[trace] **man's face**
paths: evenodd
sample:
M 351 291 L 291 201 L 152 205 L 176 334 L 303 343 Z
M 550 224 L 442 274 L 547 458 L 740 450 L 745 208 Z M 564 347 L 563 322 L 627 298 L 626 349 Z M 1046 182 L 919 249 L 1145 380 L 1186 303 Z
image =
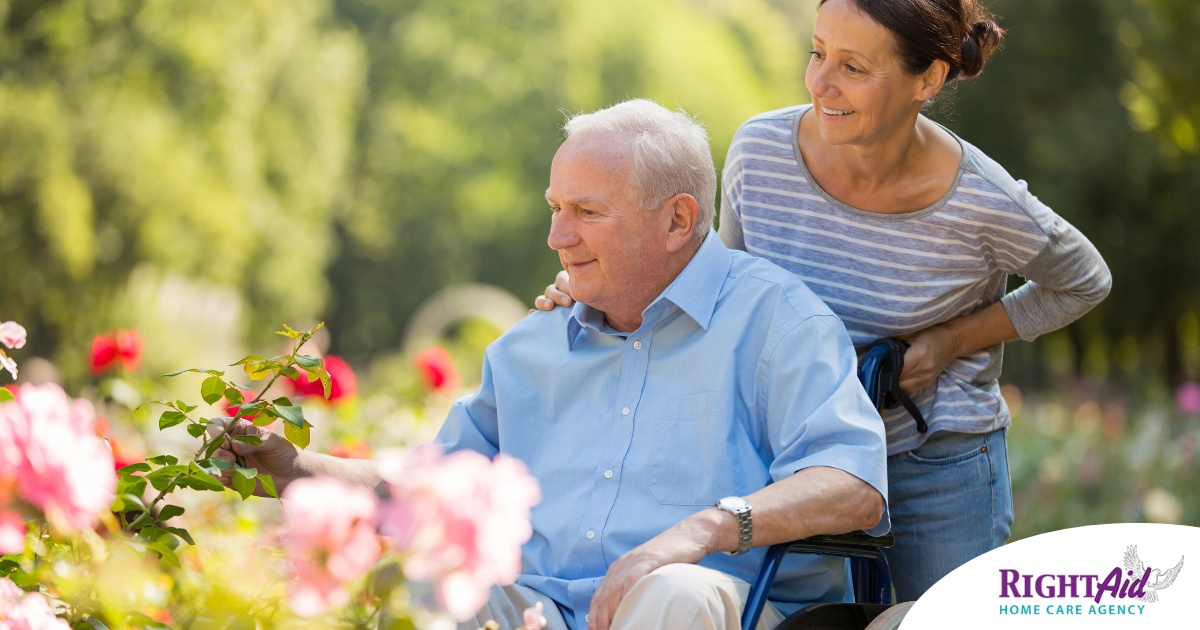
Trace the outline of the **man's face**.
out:
M 605 146 L 604 139 L 569 139 L 559 148 L 551 167 L 550 185 L 545 194 L 552 211 L 552 221 L 547 243 L 559 253 L 561 263 L 570 275 L 570 288 L 572 297 L 606 313 L 610 320 L 635 315 L 640 320 L 641 311 L 657 295 L 646 295 L 650 290 L 659 291 L 653 280 L 665 265 L 665 243 L 670 220 L 664 209 L 642 209 L 630 177 L 631 159 L 620 150 Z

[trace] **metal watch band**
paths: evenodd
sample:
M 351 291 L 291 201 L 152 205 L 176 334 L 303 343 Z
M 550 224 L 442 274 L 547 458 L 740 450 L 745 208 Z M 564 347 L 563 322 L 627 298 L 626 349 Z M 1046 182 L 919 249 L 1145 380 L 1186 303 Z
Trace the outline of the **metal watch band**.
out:
M 752 518 L 751 507 L 745 499 L 740 497 L 728 497 L 717 502 L 716 507 L 731 514 L 737 519 L 738 529 L 738 548 L 734 551 L 726 553 L 732 557 L 746 553 L 751 547 L 752 537 Z M 726 502 L 734 503 L 738 505 L 727 505 Z

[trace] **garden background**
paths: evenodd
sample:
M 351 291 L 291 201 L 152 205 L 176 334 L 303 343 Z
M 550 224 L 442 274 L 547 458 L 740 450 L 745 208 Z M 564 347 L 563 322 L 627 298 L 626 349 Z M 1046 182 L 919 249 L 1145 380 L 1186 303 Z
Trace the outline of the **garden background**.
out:
M 328 325 L 314 341 L 327 356 L 342 356 L 357 376 L 356 394 L 312 412 L 315 449 L 360 453 L 413 444 L 435 430 L 449 401 L 476 384 L 483 347 L 520 315 L 558 270 L 557 256 L 544 244 L 549 218 L 543 195 L 565 112 L 596 109 L 635 96 L 694 112 L 708 125 L 718 170 L 738 124 L 755 113 L 806 101 L 803 82 L 815 0 L 0 0 L 0 317 L 28 328 L 28 345 L 17 353 L 23 381 L 58 381 L 72 394 L 97 400 L 112 441 L 131 453 L 167 450 L 141 403 L 196 384 L 166 382 L 157 375 L 192 366 L 221 367 L 247 354 L 277 352 L 279 323 Z M 1200 524 L 1200 497 L 1195 482 L 1200 416 L 1200 78 L 1200 4 L 1190 0 L 991 0 L 1007 33 L 1004 47 L 980 77 L 943 96 L 929 114 L 994 158 L 1095 243 L 1113 270 L 1113 293 L 1098 309 L 1067 328 L 1030 343 L 1008 343 L 1003 382 L 1014 416 L 1010 451 L 1017 512 L 1013 539 L 1075 525 L 1131 520 Z M 115 330 L 136 330 L 144 344 L 137 365 L 95 370 L 94 339 Z M 413 362 L 415 354 L 435 343 L 448 349 L 453 367 Z

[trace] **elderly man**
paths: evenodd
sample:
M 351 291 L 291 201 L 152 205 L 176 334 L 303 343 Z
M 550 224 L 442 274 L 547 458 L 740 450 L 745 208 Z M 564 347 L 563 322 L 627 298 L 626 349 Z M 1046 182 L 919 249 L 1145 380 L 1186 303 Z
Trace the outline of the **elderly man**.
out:
M 533 537 L 523 548 L 523 573 L 515 585 L 495 589 L 479 620 L 496 619 L 506 628 L 518 626 L 522 608 L 542 600 L 553 628 L 736 628 L 751 579 L 762 562 L 761 546 L 819 534 L 871 528 L 878 534 L 887 530 L 884 438 L 881 422 L 856 380 L 854 351 L 840 321 L 794 276 L 763 260 L 727 250 L 711 229 L 716 182 L 706 133 L 694 120 L 638 99 L 567 121 L 567 139 L 554 157 L 546 197 L 552 213 L 548 242 L 570 274 L 575 307 L 531 314 L 487 349 L 480 388 L 454 405 L 436 440 L 450 450 L 471 449 L 489 456 L 504 453 L 523 459 L 542 485 L 543 501 L 532 513 Z M 789 611 L 809 602 L 843 601 L 848 591 L 843 560 L 794 556 L 787 561 L 761 626 L 773 626 Z M 270 438 L 260 446 L 237 444 L 235 449 L 287 478 L 319 472 L 378 483 L 370 466 L 309 453 L 290 454 L 286 469 L 262 460 L 287 444 Z

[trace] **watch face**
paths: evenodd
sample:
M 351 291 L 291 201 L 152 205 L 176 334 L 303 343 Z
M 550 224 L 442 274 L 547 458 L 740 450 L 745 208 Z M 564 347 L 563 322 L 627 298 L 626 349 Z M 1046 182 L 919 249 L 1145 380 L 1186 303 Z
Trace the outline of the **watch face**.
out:
M 718 507 L 724 510 L 735 512 L 739 512 L 750 509 L 750 506 L 747 500 L 741 497 L 725 497 L 718 502 Z

